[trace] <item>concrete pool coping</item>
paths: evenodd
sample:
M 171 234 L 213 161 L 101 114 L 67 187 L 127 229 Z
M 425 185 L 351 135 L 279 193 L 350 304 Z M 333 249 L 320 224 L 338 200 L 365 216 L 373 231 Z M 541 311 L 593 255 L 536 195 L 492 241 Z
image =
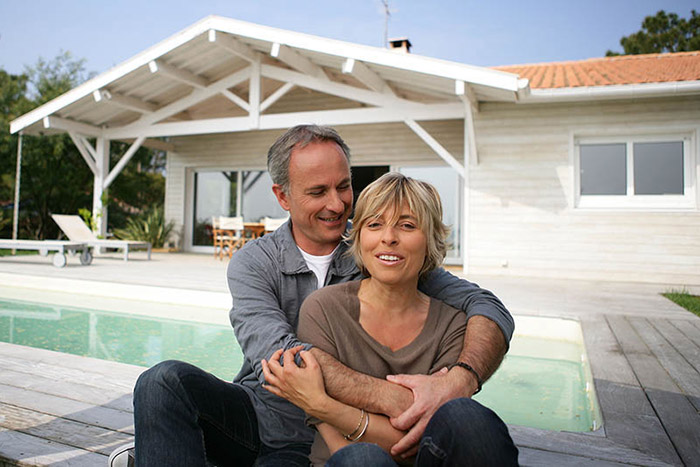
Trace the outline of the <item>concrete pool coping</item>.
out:
M 482 276 L 469 278 L 495 292 L 516 316 L 520 314 L 574 318 L 580 321 L 604 420 L 602 429 L 592 433 L 553 432 L 518 426 L 509 427 L 521 451 L 521 463 L 528 465 L 556 464 L 563 465 L 690 465 L 699 463 L 696 445 L 700 445 L 700 350 L 700 319 L 657 295 L 673 286 L 666 284 L 644 284 L 557 280 L 553 279 Z M 104 266 L 88 273 L 86 268 L 66 268 L 65 275 L 46 264 L 44 258 L 34 264 L 0 259 L 0 285 L 8 275 L 15 276 L 15 287 L 53 278 L 106 283 L 107 290 L 117 284 L 216 293 L 227 296 L 224 275 L 225 265 L 202 255 L 174 255 L 165 258 L 156 253 L 152 267 L 137 261 L 127 263 L 138 267 L 124 268 L 111 258 L 97 259 L 95 264 Z M 0 346 L 0 356 L 9 351 L 6 346 Z M 170 288 L 164 275 L 171 275 Z

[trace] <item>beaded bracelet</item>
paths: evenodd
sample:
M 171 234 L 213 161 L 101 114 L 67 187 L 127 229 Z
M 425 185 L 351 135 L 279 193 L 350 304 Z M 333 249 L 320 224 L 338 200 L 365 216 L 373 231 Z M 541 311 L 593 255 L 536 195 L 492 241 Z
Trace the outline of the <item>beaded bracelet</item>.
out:
M 480 376 L 476 370 L 468 364 L 460 361 L 459 361 L 447 367 L 450 371 L 453 367 L 458 366 L 472 373 L 476 377 L 477 383 L 477 388 L 473 395 L 475 395 L 481 391 L 482 387 L 482 380 Z
M 350 434 L 344 435 L 343 436 L 346 440 L 351 441 L 351 438 L 359 431 L 361 427 L 366 414 L 364 410 L 365 409 L 361 409 L 361 414 L 360 419 L 357 426 Z

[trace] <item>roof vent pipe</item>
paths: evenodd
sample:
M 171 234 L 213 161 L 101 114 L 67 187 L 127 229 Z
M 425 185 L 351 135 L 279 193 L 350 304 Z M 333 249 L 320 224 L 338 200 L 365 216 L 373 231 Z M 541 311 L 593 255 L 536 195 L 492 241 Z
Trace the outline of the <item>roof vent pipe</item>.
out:
M 389 49 L 393 51 L 405 53 L 410 53 L 410 49 L 412 45 L 408 38 L 403 37 L 403 38 L 388 39 L 389 45 Z

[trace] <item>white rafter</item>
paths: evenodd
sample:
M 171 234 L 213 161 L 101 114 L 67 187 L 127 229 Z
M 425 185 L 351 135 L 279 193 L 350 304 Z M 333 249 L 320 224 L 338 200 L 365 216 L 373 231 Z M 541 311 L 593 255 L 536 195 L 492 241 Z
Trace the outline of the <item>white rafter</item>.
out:
M 83 158 L 94 175 L 97 175 L 97 170 L 94 157 L 88 150 L 85 145 L 84 139 L 78 134 L 70 130 L 68 133 L 79 152 Z
M 286 83 L 280 87 L 263 101 L 260 106 L 260 111 L 263 112 L 277 101 L 292 89 L 294 88 L 294 83 Z
M 45 129 L 56 129 L 66 131 L 72 131 L 86 135 L 96 137 L 100 136 L 104 133 L 102 129 L 94 126 L 59 117 L 51 116 L 43 117 L 43 125 Z
M 112 104 L 121 108 L 141 113 L 152 113 L 157 110 L 157 106 L 153 104 L 128 96 L 106 90 L 97 90 L 93 92 L 93 96 L 96 102 L 100 102 L 100 101 Z
M 213 43 L 230 52 L 252 63 L 260 57 L 260 53 L 256 51 L 247 45 L 231 36 L 226 34 L 217 34 L 216 30 L 211 29 L 208 33 L 209 42 Z
M 263 76 L 277 80 L 292 83 L 302 87 L 371 105 L 384 106 L 406 107 L 410 108 L 427 106 L 427 104 L 420 103 L 373 91 L 367 90 L 344 84 L 316 78 L 308 75 L 270 65 L 262 64 L 261 71 Z
M 148 63 L 150 73 L 160 73 L 171 78 L 197 88 L 205 88 L 209 85 L 208 81 L 204 78 L 189 71 L 175 67 L 161 60 L 154 60 Z
M 105 130 L 105 134 L 113 139 L 136 137 L 141 134 L 143 129 L 147 128 L 157 122 L 169 117 L 213 96 L 214 95 L 239 84 L 248 79 L 250 72 L 250 68 L 245 68 L 229 75 L 203 89 L 196 89 L 188 95 L 176 101 L 161 108 L 152 114 L 143 116 L 138 120 L 124 127 Z
M 460 97 L 463 102 L 468 102 L 472 107 L 474 113 L 479 113 L 479 102 L 471 86 L 463 81 L 459 80 L 455 80 L 455 94 Z
M 223 89 L 220 93 L 234 103 L 246 111 L 249 111 L 250 109 L 249 103 L 244 100 L 237 95 L 227 89 Z
M 296 70 L 322 80 L 328 78 L 322 68 L 311 61 L 294 50 L 282 44 L 276 42 L 272 44 L 270 54 L 272 57 L 276 58 Z
M 343 73 L 352 75 L 371 90 L 385 94 L 394 94 L 393 92 L 384 79 L 370 69 L 363 63 L 352 58 L 347 58 L 344 62 L 342 68 Z
M 139 148 L 147 137 L 142 135 L 138 137 L 121 158 L 115 166 L 109 173 L 104 181 L 103 185 L 103 189 L 107 189 L 123 169 L 124 167 L 130 160 Z
M 464 178 L 464 166 L 458 162 L 456 158 L 447 150 L 413 119 L 405 119 L 404 121 L 408 127 L 412 129 L 416 135 L 417 135 L 446 162 L 457 171 L 460 176 Z

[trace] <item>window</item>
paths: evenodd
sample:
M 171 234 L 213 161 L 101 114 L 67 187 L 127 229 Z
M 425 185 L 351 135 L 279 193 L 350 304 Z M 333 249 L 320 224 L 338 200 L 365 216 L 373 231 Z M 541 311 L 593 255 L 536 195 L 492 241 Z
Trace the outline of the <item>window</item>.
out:
M 613 138 L 581 138 L 575 141 L 575 191 L 576 207 L 586 208 L 695 208 L 695 183 L 693 173 L 693 157 L 691 149 L 691 136 L 680 136 Z
M 211 222 L 213 216 L 242 216 L 246 222 L 257 222 L 264 217 L 284 217 L 288 214 L 280 207 L 272 191 L 272 181 L 267 171 L 247 171 L 207 170 L 203 169 L 195 171 L 193 181 L 194 185 L 192 221 L 191 230 L 192 246 L 212 246 Z

